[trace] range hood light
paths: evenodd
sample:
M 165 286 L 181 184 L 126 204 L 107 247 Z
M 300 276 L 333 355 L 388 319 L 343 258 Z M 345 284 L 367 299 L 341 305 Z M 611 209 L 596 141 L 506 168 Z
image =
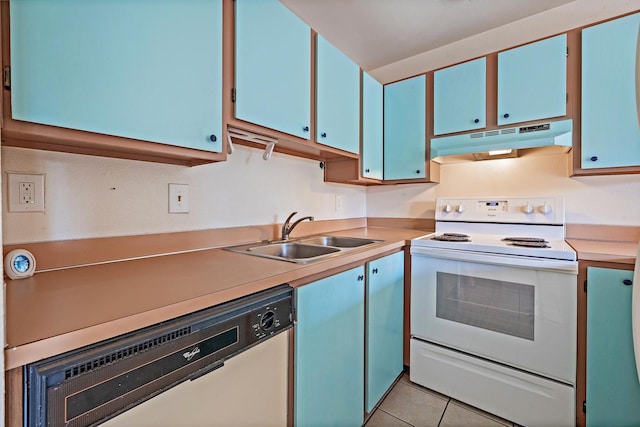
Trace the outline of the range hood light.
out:
M 489 156 L 493 156 L 509 154 L 514 150 L 510 149 L 505 149 L 501 150 L 492 150 L 488 151 Z

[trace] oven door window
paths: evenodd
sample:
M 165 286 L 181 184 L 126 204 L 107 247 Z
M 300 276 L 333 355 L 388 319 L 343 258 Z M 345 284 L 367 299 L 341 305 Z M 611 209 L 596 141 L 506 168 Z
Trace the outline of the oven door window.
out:
M 534 286 L 500 280 L 481 278 L 443 272 L 437 272 L 436 279 L 437 286 L 436 297 L 436 317 L 534 341 L 534 313 L 535 291 Z

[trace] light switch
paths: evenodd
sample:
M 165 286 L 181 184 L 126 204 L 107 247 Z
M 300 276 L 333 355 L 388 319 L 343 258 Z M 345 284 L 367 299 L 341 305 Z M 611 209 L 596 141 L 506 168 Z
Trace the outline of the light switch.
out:
M 169 213 L 189 213 L 189 184 L 179 184 L 169 183 Z

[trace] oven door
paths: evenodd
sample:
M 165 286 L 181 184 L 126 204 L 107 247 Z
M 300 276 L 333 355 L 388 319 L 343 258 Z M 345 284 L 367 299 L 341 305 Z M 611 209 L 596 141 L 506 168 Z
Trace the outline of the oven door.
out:
M 411 333 L 413 337 L 445 346 L 575 385 L 576 357 L 577 263 L 573 261 L 550 260 L 418 247 L 411 247 L 412 260 L 411 313 Z

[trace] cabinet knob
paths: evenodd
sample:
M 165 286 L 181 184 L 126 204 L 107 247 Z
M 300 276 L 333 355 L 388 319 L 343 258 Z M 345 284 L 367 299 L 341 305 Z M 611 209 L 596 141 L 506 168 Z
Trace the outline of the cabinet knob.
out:
M 509 113 L 506 113 L 502 116 L 505 118 L 509 118 L 510 117 Z
M 357 279 L 358 281 L 362 281 L 364 280 L 364 276 L 362 275 L 358 275 Z
M 304 132 L 309 132 L 309 127 L 307 126 L 305 126 L 302 128 Z
M 594 162 L 598 161 L 598 157 L 596 156 L 591 156 L 589 160 L 593 162 Z
M 322 132 L 324 133 L 321 133 L 321 137 L 324 138 L 328 137 L 327 136 L 326 132 Z
M 373 274 L 377 274 L 378 273 L 378 269 L 376 268 L 375 267 L 372 271 Z
M 476 123 L 476 124 L 480 122 L 480 121 L 477 117 L 475 120 L 474 118 L 474 123 Z
M 420 174 L 421 170 L 420 172 L 420 169 L 417 169 L 416 172 L 416 174 Z
M 624 279 L 623 282 L 623 284 L 627 286 L 631 286 L 633 283 L 634 282 L 630 279 Z
M 368 173 L 370 172 L 370 169 L 365 169 L 365 172 Z
M 211 142 L 216 142 L 217 140 L 217 139 L 216 135 L 212 134 L 209 138 Z

